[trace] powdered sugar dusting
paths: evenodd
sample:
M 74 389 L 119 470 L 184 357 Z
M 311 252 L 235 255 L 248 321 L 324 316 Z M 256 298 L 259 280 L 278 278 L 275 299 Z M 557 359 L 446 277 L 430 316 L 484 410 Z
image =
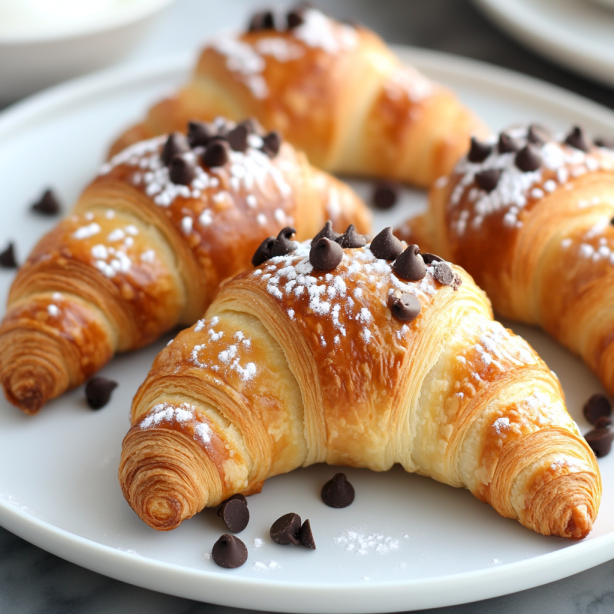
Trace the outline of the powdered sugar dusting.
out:
M 370 534 L 357 529 L 347 529 L 339 536 L 333 538 L 333 542 L 341 547 L 345 551 L 353 554 L 362 556 L 374 553 L 380 555 L 384 555 L 399 549 L 400 545 L 400 540 L 390 536 L 386 536 L 376 533 Z

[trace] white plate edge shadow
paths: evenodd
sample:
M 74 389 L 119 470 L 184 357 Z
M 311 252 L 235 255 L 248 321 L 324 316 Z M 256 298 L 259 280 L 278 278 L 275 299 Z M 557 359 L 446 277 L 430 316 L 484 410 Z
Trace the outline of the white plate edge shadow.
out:
M 232 575 L 222 576 L 134 555 L 76 535 L 40 520 L 0 500 L 0 524 L 20 537 L 65 559 L 111 577 L 150 589 L 188 598 L 229 606 L 251 608 L 256 600 L 259 608 L 272 611 L 303 612 L 384 612 L 445 606 L 475 601 L 519 591 L 560 579 L 614 558 L 614 533 L 550 553 L 495 568 L 451 575 L 435 579 L 405 580 L 365 585 L 345 584 L 297 584 L 260 579 L 242 578 L 237 582 Z M 395 51 L 404 59 L 423 69 L 443 72 L 482 84 L 500 87 L 548 105 L 581 114 L 614 128 L 614 113 L 606 108 L 560 88 L 518 73 L 480 62 L 433 51 L 396 46 Z M 0 114 L 0 138 L 18 129 L 23 123 L 42 116 L 65 104 L 75 104 L 110 88 L 120 88 L 127 84 L 187 72 L 192 64 L 192 53 L 118 69 L 110 69 L 57 86 L 10 107 Z M 239 584 L 250 589 L 244 592 L 232 591 Z

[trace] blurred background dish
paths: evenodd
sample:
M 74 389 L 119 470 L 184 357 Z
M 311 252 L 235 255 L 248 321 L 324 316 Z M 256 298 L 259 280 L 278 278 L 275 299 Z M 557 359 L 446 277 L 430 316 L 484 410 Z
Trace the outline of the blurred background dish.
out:
M 0 104 L 5 104 L 53 84 L 115 63 L 124 57 L 139 43 L 163 8 L 174 0 L 0 0 Z

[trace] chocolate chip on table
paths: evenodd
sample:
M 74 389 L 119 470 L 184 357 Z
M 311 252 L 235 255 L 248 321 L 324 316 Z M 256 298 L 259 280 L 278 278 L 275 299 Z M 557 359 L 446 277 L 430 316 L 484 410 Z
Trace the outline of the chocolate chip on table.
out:
M 0 268 L 17 268 L 17 261 L 16 261 L 14 245 L 11 241 L 8 245 L 4 251 L 0 252 Z
M 595 427 L 598 428 L 606 428 L 612 425 L 612 418 L 608 416 L 602 416 L 596 420 L 595 423 Z
M 248 32 L 258 32 L 256 31 L 275 29 L 275 17 L 273 11 L 262 11 L 256 13 L 251 17 L 248 28 Z
M 353 224 L 350 224 L 343 235 L 339 236 L 336 240 L 342 248 L 360 248 L 365 246 L 367 242 L 365 237 L 357 232 Z
M 545 143 L 549 139 L 549 135 L 548 131 L 544 128 L 536 124 L 531 124 L 527 132 L 527 138 L 528 142 L 533 144 L 540 145 Z
M 523 172 L 529 172 L 537 170 L 542 165 L 542 158 L 535 148 L 529 144 L 524 147 L 516 154 L 515 161 L 516 166 Z
M 467 158 L 470 162 L 477 163 L 484 161 L 488 157 L 492 151 L 492 146 L 488 144 L 480 142 L 475 137 L 471 137 L 471 145 L 468 153 Z
M 507 153 L 515 152 L 519 149 L 519 145 L 517 141 L 504 132 L 502 132 L 499 137 L 497 148 L 500 154 Z
M 301 545 L 310 549 L 316 550 L 316 546 L 311 527 L 309 519 L 307 519 L 300 528 L 298 534 L 298 538 Z
M 483 190 L 489 193 L 493 191 L 496 187 L 500 178 L 502 170 L 498 169 L 488 169 L 475 174 L 475 180 L 478 186 Z
M 272 131 L 263 137 L 263 145 L 262 149 L 271 158 L 276 156 L 279 152 L 281 145 L 282 140 L 280 134 L 276 131 Z
M 163 163 L 167 166 L 169 166 L 173 160 L 175 156 L 189 151 L 190 147 L 186 136 L 178 132 L 174 132 L 169 135 L 162 150 L 161 156 Z
M 195 177 L 196 173 L 194 165 L 186 160 L 180 155 L 176 155 L 171 162 L 169 170 L 169 177 L 172 183 L 180 185 L 189 185 Z
M 413 244 L 407 247 L 395 260 L 392 266 L 393 271 L 397 277 L 406 281 L 411 281 L 413 282 L 422 280 L 426 274 L 426 266 L 420 254 L 418 245 Z
M 374 256 L 379 259 L 389 260 L 395 260 L 403 251 L 403 245 L 401 241 L 392 234 L 392 227 L 387 227 L 374 237 L 370 245 L 370 249 Z
M 287 15 L 287 23 L 288 29 L 293 29 L 300 26 L 304 23 L 304 18 L 301 10 L 290 10 Z
M 273 541 L 282 545 L 300 545 L 299 532 L 301 528 L 301 519 L 299 515 L 294 513 L 289 513 L 282 516 L 275 521 L 271 527 L 270 531 L 270 535 Z
M 604 394 L 596 393 L 591 396 L 586 402 L 583 407 L 583 413 L 588 422 L 595 426 L 598 419 L 602 417 L 607 417 L 611 416 L 612 410 L 611 404 L 609 400 Z
M 231 498 L 222 503 L 217 512 L 228 529 L 234 533 L 238 533 L 244 530 L 248 525 L 250 517 L 249 510 L 245 499 L 235 498 Z
M 568 145 L 585 152 L 589 151 L 590 147 L 586 139 L 582 128 L 578 126 L 574 126 L 570 132 L 566 137 L 564 142 Z
M 110 400 L 112 392 L 119 385 L 116 381 L 100 376 L 92 377 L 86 384 L 85 391 L 87 402 L 90 408 L 97 410 L 105 406 Z
M 31 206 L 31 210 L 36 213 L 44 215 L 57 215 L 61 209 L 61 205 L 51 189 L 47 189 L 43 194 L 41 198 Z
M 330 271 L 335 269 L 341 261 L 343 257 L 343 250 L 339 244 L 325 237 L 323 237 L 314 244 L 312 241 L 309 258 L 311 264 L 317 271 Z
M 610 452 L 612 443 L 614 439 L 614 431 L 609 428 L 597 428 L 588 432 L 584 437 L 587 442 L 595 454 L 596 458 L 601 458 L 605 456 Z
M 312 244 L 315 244 L 320 239 L 324 237 L 332 241 L 338 241 L 343 235 L 334 231 L 332 227 L 332 223 L 329 219 L 325 224 L 321 231 L 318 232 L 312 240 Z
M 214 562 L 221 567 L 231 569 L 242 566 L 247 560 L 248 556 L 248 552 L 244 543 L 238 538 L 229 534 L 223 534 L 214 545 L 212 551 L 212 557 Z
M 257 249 L 253 256 L 251 261 L 253 266 L 257 267 L 268 260 L 273 257 L 272 251 L 275 243 L 275 237 L 267 237 L 260 245 Z
M 296 234 L 296 229 L 292 227 L 284 227 L 278 234 L 275 240 L 272 250 L 272 257 L 290 254 L 296 250 L 296 243 L 292 239 L 293 235 Z
M 375 208 L 384 210 L 392 208 L 397 202 L 399 194 L 399 186 L 393 182 L 386 181 L 377 183 L 374 188 L 371 201 Z
M 250 133 L 246 125 L 240 124 L 227 133 L 226 137 L 230 146 L 234 151 L 245 152 L 248 145 L 248 137 Z
M 355 493 L 353 486 L 349 483 L 344 473 L 337 473 L 332 479 L 325 483 L 322 488 L 321 495 L 323 501 L 327 506 L 335 508 L 343 508 L 348 506 L 354 501 Z
M 613 138 L 601 137 L 596 137 L 593 142 L 598 147 L 610 149 L 614 149 L 614 140 Z
M 448 264 L 444 262 L 439 262 L 434 267 L 433 277 L 442 285 L 451 286 L 456 290 L 462 283 L 462 279 L 450 268 Z
M 443 262 L 442 258 L 434 254 L 426 253 L 422 253 L 421 255 L 426 265 L 430 265 L 435 262 Z
M 399 296 L 391 294 L 388 300 L 388 306 L 393 317 L 397 320 L 404 322 L 410 322 L 416 319 L 419 315 L 421 311 L 421 303 L 415 296 L 406 293 Z
M 247 504 L 247 500 L 245 496 L 242 494 L 238 493 L 233 495 L 221 502 L 217 510 L 217 515 L 221 517 L 221 512 L 224 505 L 230 501 L 233 500 L 239 500 Z
M 224 165 L 228 161 L 229 155 L 227 142 L 219 138 L 213 138 L 207 145 L 202 157 L 204 164 L 209 167 L 219 167 Z

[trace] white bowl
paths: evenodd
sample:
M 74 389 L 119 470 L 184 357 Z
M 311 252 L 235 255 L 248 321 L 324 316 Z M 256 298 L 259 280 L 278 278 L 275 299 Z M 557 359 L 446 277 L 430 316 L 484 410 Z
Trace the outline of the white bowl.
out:
M 174 0 L 100 0 L 96 3 L 92 0 L 0 0 L 0 104 L 11 102 L 39 90 L 67 79 L 116 63 L 138 44 L 160 11 Z M 58 9 L 70 9 L 67 13 L 61 13 Z M 50 10 L 53 5 L 56 11 Z

